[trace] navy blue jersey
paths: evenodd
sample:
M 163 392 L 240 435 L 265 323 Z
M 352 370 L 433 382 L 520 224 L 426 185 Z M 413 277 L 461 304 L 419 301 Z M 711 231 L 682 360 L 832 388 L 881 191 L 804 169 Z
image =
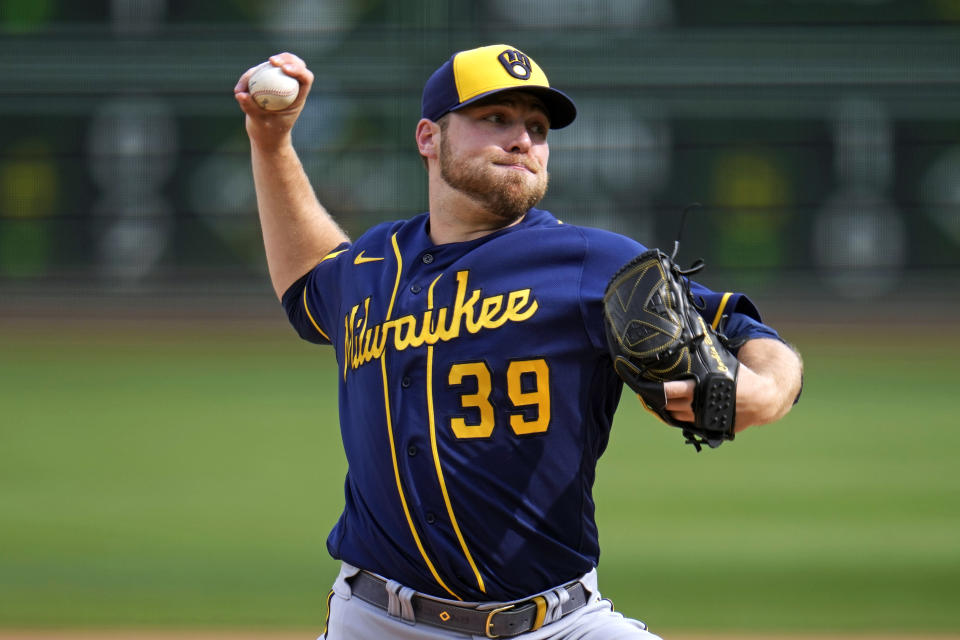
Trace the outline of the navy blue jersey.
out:
M 428 235 L 428 215 L 376 226 L 352 244 L 341 245 L 287 291 L 282 300 L 292 323 L 304 339 L 334 345 L 338 363 L 340 426 L 348 465 L 344 511 L 326 542 L 332 556 L 435 596 L 472 600 L 512 600 L 564 583 L 590 570 L 598 562 L 599 550 L 592 492 L 596 462 L 604 450 L 622 387 L 608 356 L 603 329 L 602 296 L 613 273 L 646 248 L 629 238 L 601 230 L 562 224 L 546 211 L 531 209 L 520 223 L 472 241 L 434 246 Z M 728 315 L 725 331 L 737 345 L 752 337 L 776 337 L 776 332 L 762 324 L 754 306 L 740 294 L 717 294 L 695 284 L 694 293 L 704 296 L 709 323 Z

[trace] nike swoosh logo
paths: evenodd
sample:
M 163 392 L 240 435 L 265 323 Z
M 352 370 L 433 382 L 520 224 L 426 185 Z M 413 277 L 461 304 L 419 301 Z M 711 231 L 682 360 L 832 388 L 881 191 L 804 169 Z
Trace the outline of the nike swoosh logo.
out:
M 385 259 L 382 257 L 364 257 L 365 250 L 363 250 L 354 258 L 354 264 L 357 265 L 365 263 L 381 261 Z

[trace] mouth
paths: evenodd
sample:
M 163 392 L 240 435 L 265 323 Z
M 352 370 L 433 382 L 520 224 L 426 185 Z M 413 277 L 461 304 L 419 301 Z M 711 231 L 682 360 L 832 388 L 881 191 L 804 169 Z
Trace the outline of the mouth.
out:
M 535 174 L 539 171 L 530 163 L 522 161 L 516 161 L 514 162 L 495 162 L 494 164 L 498 166 L 513 170 L 526 172 L 528 173 Z

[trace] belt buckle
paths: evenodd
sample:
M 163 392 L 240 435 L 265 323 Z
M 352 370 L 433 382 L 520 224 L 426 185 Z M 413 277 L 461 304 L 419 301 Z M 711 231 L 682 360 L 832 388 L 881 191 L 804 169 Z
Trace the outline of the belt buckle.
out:
M 491 639 L 500 637 L 502 636 L 492 635 L 493 616 L 498 613 L 514 608 L 516 605 L 511 604 L 491 610 L 487 616 L 484 629 L 485 637 Z

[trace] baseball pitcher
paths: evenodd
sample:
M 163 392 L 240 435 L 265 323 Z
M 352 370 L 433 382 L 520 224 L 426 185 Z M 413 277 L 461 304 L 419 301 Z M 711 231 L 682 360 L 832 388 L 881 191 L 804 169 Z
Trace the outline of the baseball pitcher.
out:
M 592 488 L 597 461 L 604 451 L 625 380 L 648 408 L 697 444 L 718 445 L 746 427 L 776 421 L 789 410 L 800 391 L 801 361 L 741 293 L 713 292 L 693 281 L 666 256 L 617 233 L 567 224 L 537 206 L 548 188 L 549 131 L 571 125 L 577 113 L 572 99 L 552 86 L 532 57 L 507 44 L 456 52 L 426 80 L 415 140 L 426 167 L 430 210 L 405 220 L 379 224 L 352 242 L 317 201 L 291 142 L 291 133 L 314 79 L 300 58 L 283 52 L 269 61 L 299 82 L 300 94 L 287 109 L 264 111 L 250 97 L 247 82 L 255 67 L 240 77 L 234 94 L 246 117 L 261 224 L 272 283 L 296 331 L 306 341 L 331 346 L 336 351 L 340 429 L 348 465 L 342 515 L 326 541 L 329 553 L 343 563 L 328 602 L 327 639 L 507 638 L 656 639 L 640 621 L 622 616 L 600 594 L 596 568 L 599 552 Z

